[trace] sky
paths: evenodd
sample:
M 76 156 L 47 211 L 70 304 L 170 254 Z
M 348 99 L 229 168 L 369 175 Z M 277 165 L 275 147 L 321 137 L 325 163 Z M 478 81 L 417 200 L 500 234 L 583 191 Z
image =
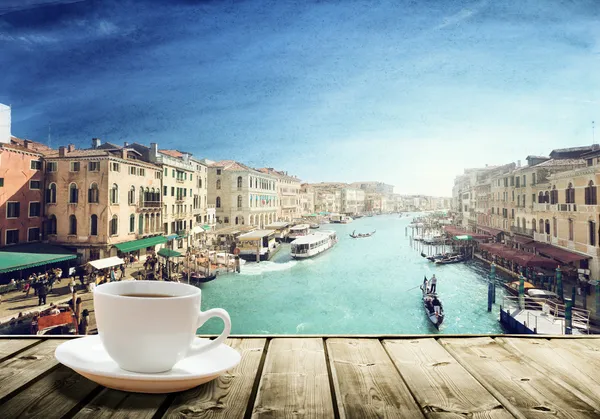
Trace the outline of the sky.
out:
M 593 121 L 600 121 L 600 2 L 596 0 L 461 0 L 321 1 L 67 0 L 0 0 L 0 103 L 12 105 L 12 134 L 56 146 L 72 143 L 79 147 L 90 147 L 92 137 L 119 144 L 134 141 L 192 152 L 197 158 L 234 159 L 255 167 L 272 167 L 290 172 L 307 182 L 376 180 L 395 185 L 395 193 L 450 196 L 454 177 L 466 168 L 523 161 L 527 155 L 547 155 L 553 149 L 594 143 Z

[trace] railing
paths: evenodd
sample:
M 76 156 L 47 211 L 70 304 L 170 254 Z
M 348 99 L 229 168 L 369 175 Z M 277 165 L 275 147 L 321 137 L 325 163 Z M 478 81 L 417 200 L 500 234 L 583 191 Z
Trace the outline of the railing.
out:
M 577 210 L 577 205 L 573 203 L 568 203 L 570 204 L 554 204 L 552 209 L 558 212 L 576 212 Z
M 144 201 L 140 203 L 140 207 L 145 208 L 159 208 L 162 206 L 162 202 L 160 201 Z
M 510 228 L 511 232 L 521 234 L 530 237 L 534 238 L 534 233 L 533 229 L 524 228 L 524 227 L 511 226 Z
M 533 211 L 538 212 L 546 212 L 551 211 L 551 204 L 545 203 L 534 203 L 533 206 Z
M 583 205 L 579 204 L 578 206 L 577 204 L 577 209 L 579 212 L 596 213 L 600 212 L 600 206 L 596 205 Z

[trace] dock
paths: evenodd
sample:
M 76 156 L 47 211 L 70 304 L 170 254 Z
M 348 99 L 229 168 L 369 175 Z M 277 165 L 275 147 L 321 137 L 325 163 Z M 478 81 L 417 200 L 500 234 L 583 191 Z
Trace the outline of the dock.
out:
M 466 417 L 517 418 L 565 417 L 574 418 L 600 418 L 600 337 L 558 337 L 478 335 L 407 335 L 402 336 L 239 336 L 228 339 L 226 343 L 242 353 L 241 363 L 215 380 L 185 392 L 169 394 L 139 394 L 107 389 L 88 380 L 55 361 L 54 350 L 67 339 L 63 337 L 0 337 L 0 417 L 81 418 L 280 418 L 462 418 Z

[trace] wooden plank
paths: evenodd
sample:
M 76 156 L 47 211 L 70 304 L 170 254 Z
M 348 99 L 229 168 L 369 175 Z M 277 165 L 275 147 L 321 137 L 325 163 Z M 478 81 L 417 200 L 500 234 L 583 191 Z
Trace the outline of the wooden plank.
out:
M 550 416 L 569 418 L 597 418 L 600 413 L 575 395 L 551 380 L 544 374 L 534 368 L 525 360 L 507 350 L 490 338 L 477 338 L 468 340 L 452 339 L 440 339 L 440 342 L 454 357 L 466 369 L 512 413 L 519 412 L 522 417 L 535 418 L 546 418 Z
M 149 394 L 131 393 L 109 389 L 104 389 L 89 403 L 80 410 L 74 417 L 78 419 L 84 418 L 103 419 L 152 419 L 168 395 L 166 394 Z
M 568 351 L 574 355 L 583 359 L 587 362 L 588 368 L 600 370 L 600 340 L 591 339 L 589 340 L 565 340 L 551 339 L 552 345 L 557 348 L 560 348 L 565 351 Z
M 8 358 L 14 353 L 33 345 L 41 341 L 41 339 L 29 340 L 31 339 L 0 339 L 0 362 L 4 361 Z
M 254 418 L 294 417 L 311 418 L 329 418 L 334 417 L 334 411 L 324 350 L 322 339 L 314 338 L 303 339 L 289 338 L 276 338 L 270 342 L 252 416 Z
M 60 418 L 71 410 L 83 399 L 100 386 L 87 379 L 65 366 L 60 366 L 31 386 L 20 392 L 0 406 L 0 417 L 11 418 L 36 418 L 45 419 Z
M 375 339 L 330 339 L 326 341 L 338 409 L 341 418 L 378 418 L 409 417 L 413 418 L 424 417 L 420 409 L 379 341 Z
M 405 381 L 428 418 L 509 418 L 513 417 L 496 398 L 492 395 L 451 356 L 435 339 L 426 338 L 414 340 L 384 340 L 384 346 Z
M 52 340 L 45 341 L 15 356 L 8 359 L 0 364 L 0 400 L 32 380 L 39 375 L 58 364 L 54 356 L 54 352 L 57 346 L 61 344 L 64 340 Z
M 189 417 L 200 418 L 204 417 L 217 418 L 242 418 L 246 410 L 266 343 L 266 339 L 227 339 L 225 343 L 240 352 L 242 356 L 240 364 L 225 373 L 217 379 L 196 388 L 178 394 L 170 406 L 165 416 L 169 418 L 182 418 Z

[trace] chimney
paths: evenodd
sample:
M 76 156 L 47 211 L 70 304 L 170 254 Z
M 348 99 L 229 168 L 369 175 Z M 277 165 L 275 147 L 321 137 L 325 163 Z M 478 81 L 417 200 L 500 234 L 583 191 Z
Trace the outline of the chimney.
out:
M 64 146 L 60 146 L 59 149 L 59 157 L 65 157 L 66 153 L 66 147 Z
M 32 149 L 33 148 L 32 146 L 32 142 L 29 140 L 24 140 L 24 147 L 28 149 Z
M 122 158 L 126 160 L 127 158 L 127 149 L 125 148 L 123 148 L 121 149 L 122 153 Z
M 69 144 L 67 149 L 69 153 L 75 151 L 75 145 L 73 144 Z
M 183 160 L 185 163 L 189 163 L 190 158 L 190 154 L 188 153 L 183 153 L 182 158 L 183 156 Z
M 128 147 L 129 145 L 129 144 L 126 140 L 124 143 L 124 147 Z
M 0 143 L 11 144 L 11 107 L 1 104 L 0 105 Z
M 101 140 L 98 138 L 92 138 L 92 147 L 93 149 L 97 149 L 101 144 Z
M 156 156 L 158 155 L 158 147 L 157 143 L 150 143 L 151 153 L 151 155 Z

